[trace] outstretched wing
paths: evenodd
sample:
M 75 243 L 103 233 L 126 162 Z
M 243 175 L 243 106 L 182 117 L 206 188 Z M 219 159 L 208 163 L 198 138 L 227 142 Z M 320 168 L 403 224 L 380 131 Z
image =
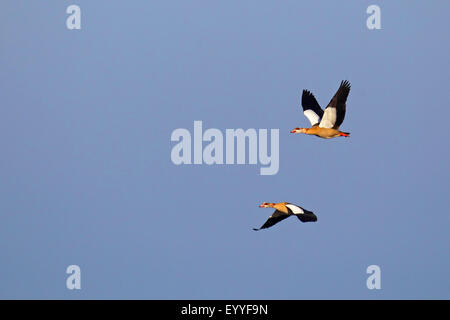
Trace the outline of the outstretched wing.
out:
M 313 94 L 309 91 L 307 90 L 303 90 L 302 97 L 302 101 L 301 101 L 304 114 L 308 119 L 310 122 L 312 127 L 313 126 L 318 125 L 320 120 L 322 117 L 324 112 L 321 108 Z
M 286 206 L 290 212 L 291 213 L 295 215 L 300 221 L 305 222 L 313 222 L 317 221 L 317 217 L 314 213 L 299 206 L 291 204 L 286 204 Z
M 263 229 L 268 228 L 285 219 L 288 217 L 289 217 L 289 215 L 280 211 L 276 210 L 268 219 L 260 228 L 253 228 L 253 230 L 257 231 Z
M 300 214 L 296 215 L 298 219 L 302 222 L 316 222 L 317 220 L 317 216 L 312 212 L 308 211 L 303 214 Z
M 344 119 L 346 110 L 346 101 L 350 91 L 350 83 L 346 80 L 342 81 L 339 88 L 335 94 L 326 108 L 319 126 L 323 128 L 329 128 L 338 129 L 342 123 Z

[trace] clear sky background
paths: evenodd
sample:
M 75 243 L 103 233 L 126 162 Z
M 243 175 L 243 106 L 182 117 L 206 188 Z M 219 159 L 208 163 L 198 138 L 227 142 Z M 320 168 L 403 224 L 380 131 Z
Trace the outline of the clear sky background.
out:
M 450 64 L 449 1 L 110 1 L 102 0 L 40 1 L 7 0 L 0 5 L 0 298 L 75 299 L 410 299 L 450 298 L 449 142 L 448 137 Z M 193 120 L 202 120 L 204 129 L 280 128 L 280 170 L 276 176 L 260 176 L 259 165 L 174 165 L 170 159 L 172 130 L 182 127 L 193 131 Z M 352 83 L 342 130 L 351 132 L 351 138 L 324 140 L 311 136 L 290 134 L 291 128 L 310 125 L 300 110 L 301 89 L 311 89 L 321 105 L 326 105 L 344 78 Z M 270 229 L 255 232 L 250 228 L 261 226 L 273 210 L 257 208 L 263 202 L 292 202 L 315 212 L 319 222 L 303 224 L 292 217 Z M 73 3 L 82 7 L 82 30 L 66 29 L 66 8 Z M 80 265 L 82 290 L 66 289 L 66 267 L 72 264 Z M 381 268 L 381 290 L 366 289 L 366 268 L 373 263 Z M 369 30 L 366 25 L 368 5 L 380 5 L 382 30 Z

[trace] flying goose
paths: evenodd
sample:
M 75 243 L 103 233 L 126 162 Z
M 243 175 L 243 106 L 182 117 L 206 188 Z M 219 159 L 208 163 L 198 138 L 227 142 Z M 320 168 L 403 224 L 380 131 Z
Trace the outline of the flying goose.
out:
M 317 221 L 316 215 L 312 212 L 305 209 L 301 207 L 287 202 L 275 203 L 269 203 L 265 202 L 259 206 L 262 208 L 273 208 L 276 210 L 260 228 L 252 228 L 256 231 L 263 229 L 268 228 L 285 219 L 294 214 L 301 222 L 313 222 Z
M 327 139 L 341 136 L 348 137 L 351 135 L 347 132 L 338 131 L 344 119 L 346 110 L 346 101 L 350 91 L 350 83 L 346 80 L 341 82 L 340 86 L 324 111 L 323 111 L 312 93 L 307 90 L 303 90 L 302 97 L 302 106 L 304 111 L 304 115 L 307 117 L 311 124 L 311 128 L 296 128 L 291 131 L 291 133 L 304 133 L 310 135 L 315 135 L 319 137 Z

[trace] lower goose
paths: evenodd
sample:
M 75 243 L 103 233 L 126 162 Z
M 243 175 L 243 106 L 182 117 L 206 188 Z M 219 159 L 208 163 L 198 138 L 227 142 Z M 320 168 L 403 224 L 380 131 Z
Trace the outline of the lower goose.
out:
M 277 223 L 287 218 L 292 215 L 294 215 L 302 222 L 313 222 L 317 221 L 317 216 L 312 212 L 305 209 L 301 207 L 287 202 L 275 203 L 269 203 L 265 202 L 259 206 L 262 208 L 273 208 L 276 210 L 260 228 L 252 228 L 256 231 L 263 229 L 271 227 Z

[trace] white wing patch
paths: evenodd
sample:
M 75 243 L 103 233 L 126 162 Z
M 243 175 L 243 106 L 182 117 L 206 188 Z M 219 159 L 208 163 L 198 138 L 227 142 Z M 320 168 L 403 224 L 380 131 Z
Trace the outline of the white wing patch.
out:
M 287 207 L 295 214 L 302 214 L 304 213 L 303 209 L 295 205 L 291 204 L 286 204 L 286 208 Z
M 319 123 L 320 118 L 313 110 L 309 109 L 304 111 L 304 115 L 307 117 L 311 124 L 311 126 L 315 125 L 315 124 Z
M 326 108 L 322 119 L 320 123 L 319 127 L 324 128 L 333 128 L 336 122 L 337 116 L 337 109 L 335 108 Z

